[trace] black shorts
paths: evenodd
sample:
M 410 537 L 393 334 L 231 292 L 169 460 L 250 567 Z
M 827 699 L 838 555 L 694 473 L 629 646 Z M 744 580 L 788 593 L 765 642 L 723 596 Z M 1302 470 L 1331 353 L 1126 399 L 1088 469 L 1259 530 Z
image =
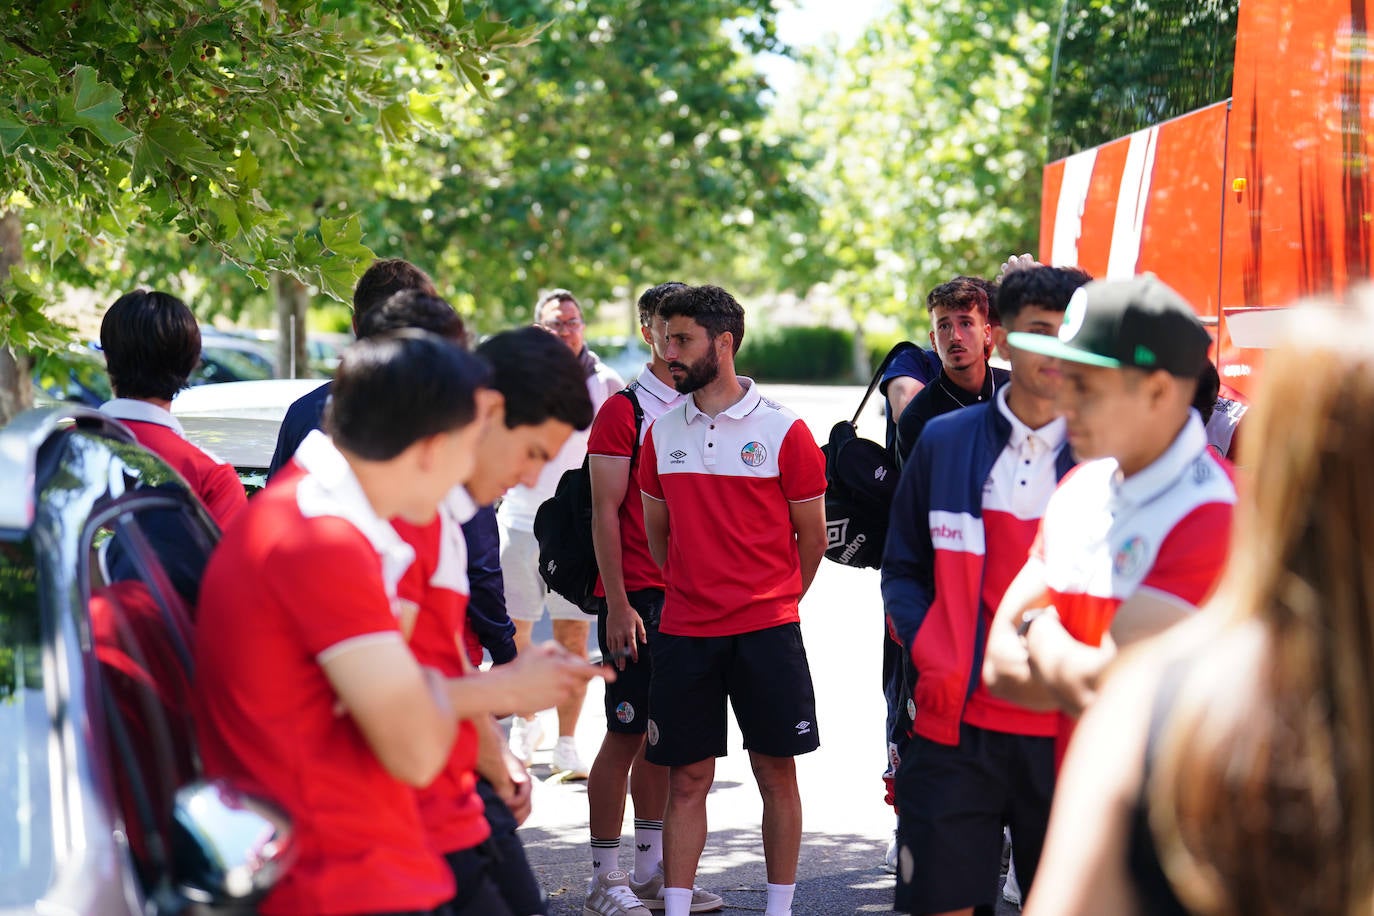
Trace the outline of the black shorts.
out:
M 651 648 L 658 637 L 659 621 L 664 602 L 664 592 L 655 588 L 628 592 L 629 602 L 643 621 L 648 642 L 640 647 L 638 661 L 626 658 L 624 670 L 618 670 L 616 680 L 605 687 L 604 704 L 607 730 L 614 733 L 640 735 L 645 733 L 648 720 L 650 685 L 653 669 Z M 603 660 L 609 662 L 611 656 L 606 643 L 606 612 L 604 608 L 598 615 L 598 641 Z
M 496 855 L 489 839 L 477 846 L 469 849 L 445 853 L 445 859 L 454 876 L 457 894 L 448 906 L 452 916 L 516 916 L 504 899 L 494 877 L 496 866 Z
M 998 893 L 1004 825 L 1010 828 L 1017 875 L 1024 896 L 1029 892 L 1041 854 L 1054 786 L 1054 738 L 1006 734 L 961 724 L 959 747 L 942 746 L 919 735 L 912 736 L 898 770 L 896 788 L 899 815 L 897 885 L 894 909 L 909 913 L 936 913 L 975 907 L 977 912 L 992 913 Z
M 659 636 L 651 645 L 654 669 L 651 692 L 646 759 L 657 765 L 682 766 L 727 754 L 727 696 L 733 709 L 747 750 L 774 757 L 792 757 L 812 751 L 819 747 L 814 692 L 799 624 L 792 623 L 749 633 L 723 637 Z
M 518 916 L 548 913 L 548 903 L 542 887 L 532 871 L 521 840 L 516 831 L 519 826 L 510 810 L 497 794 L 495 789 L 486 779 L 478 778 L 477 791 L 484 803 L 486 816 L 491 829 L 487 850 L 491 858 L 488 873 L 499 890 L 502 899 L 509 910 Z

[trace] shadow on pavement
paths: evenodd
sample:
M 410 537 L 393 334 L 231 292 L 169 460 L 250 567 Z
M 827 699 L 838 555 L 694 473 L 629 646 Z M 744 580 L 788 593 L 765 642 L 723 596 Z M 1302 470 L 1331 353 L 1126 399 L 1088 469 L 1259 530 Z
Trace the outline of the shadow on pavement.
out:
M 885 847 L 869 838 L 843 835 L 804 834 L 793 911 L 794 916 L 836 916 L 860 913 L 890 913 L 894 878 L 881 868 Z M 710 831 L 696 883 L 725 897 L 725 912 L 762 913 L 765 907 L 766 878 L 759 830 L 727 829 Z M 534 869 L 550 898 L 550 916 L 582 916 L 582 903 L 589 871 L 586 836 L 573 837 L 534 826 L 520 831 Z M 622 853 L 622 867 L 630 867 L 633 854 L 626 848 Z

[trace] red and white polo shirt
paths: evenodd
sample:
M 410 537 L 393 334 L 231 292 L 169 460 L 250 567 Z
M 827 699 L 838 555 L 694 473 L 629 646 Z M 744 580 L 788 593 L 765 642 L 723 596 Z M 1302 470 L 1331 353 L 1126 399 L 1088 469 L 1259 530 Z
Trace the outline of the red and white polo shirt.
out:
M 230 520 L 247 502 L 246 493 L 234 467 L 203 450 L 185 439 L 183 427 L 171 413 L 149 402 L 118 397 L 100 406 L 102 412 L 126 424 L 140 444 L 160 457 L 183 477 L 222 530 Z
M 404 610 L 401 618 L 415 614 L 408 642 L 418 662 L 454 679 L 465 675 L 463 660 L 469 587 L 467 572 L 467 546 L 461 527 L 477 510 L 466 490 L 457 486 L 446 498 L 434 520 L 424 527 L 393 518 L 393 527 L 415 551 L 416 559 L 398 584 L 398 598 Z M 441 854 L 474 848 L 491 834 L 483 800 L 476 794 L 478 745 L 476 729 L 470 719 L 459 722 L 456 739 L 447 765 L 429 786 L 416 791 L 420 812 L 431 846 Z
M 1200 418 L 1194 411 L 1170 447 L 1154 463 L 1124 480 L 1114 459 L 1095 460 L 1079 466 L 1067 475 L 1046 509 L 1029 561 L 1041 563 L 1051 600 L 1067 632 L 1083 644 L 1099 647 L 1121 602 L 1143 590 L 1192 610 L 1201 604 L 1213 591 L 1227 556 L 1236 492 L 1229 465 L 1210 450 Z M 1061 716 L 1061 747 L 1072 730 L 1072 720 Z
M 741 634 L 797 621 L 801 589 L 800 561 L 789 505 L 824 497 L 824 458 L 806 424 L 780 404 L 761 397 L 753 380 L 740 376 L 745 397 L 713 418 L 700 411 L 690 396 L 652 425 L 641 452 L 639 482 L 643 495 L 667 504 L 669 519 L 669 544 L 664 576 L 667 588 L 659 632 L 685 636 L 721 636 Z
M 664 589 L 663 574 L 649 552 L 644 523 L 643 501 L 636 485 L 629 485 L 618 512 L 621 539 L 623 576 L 627 592 L 645 589 Z M 612 395 L 597 413 L 591 428 L 588 443 L 588 455 L 631 461 L 636 443 L 634 409 L 628 398 Z M 652 424 L 686 398 L 674 388 L 662 382 L 647 366 L 631 384 L 644 415 L 638 442 L 643 443 Z M 643 456 L 635 456 L 629 470 L 633 484 Z M 605 597 L 604 587 L 598 577 L 594 594 Z
M 265 489 L 241 513 L 212 554 L 203 579 L 195 643 L 198 740 L 207 775 L 232 778 L 280 803 L 292 817 L 300 857 L 258 908 L 263 914 L 334 914 L 432 909 L 452 898 L 455 885 L 445 861 L 428 845 L 413 789 L 386 773 L 352 718 L 335 710 L 337 697 L 320 663 L 366 643 L 403 641 L 397 587 L 414 560 L 414 551 L 372 508 L 346 461 L 323 434 L 311 433 L 292 460 L 300 470 Z

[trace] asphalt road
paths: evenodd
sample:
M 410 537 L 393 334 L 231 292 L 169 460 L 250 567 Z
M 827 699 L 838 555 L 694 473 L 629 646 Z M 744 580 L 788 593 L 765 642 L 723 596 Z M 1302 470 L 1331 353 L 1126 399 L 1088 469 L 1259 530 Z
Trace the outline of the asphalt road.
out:
M 881 866 L 895 824 L 891 809 L 883 803 L 884 709 L 880 684 L 880 650 L 883 628 L 877 571 L 848 569 L 825 560 L 801 608 L 802 627 L 816 690 L 821 749 L 798 760 L 805 821 L 797 892 L 793 908 L 795 916 L 890 912 L 894 879 Z M 709 836 L 697 883 L 725 896 L 728 912 L 763 912 L 766 882 L 759 829 L 761 805 L 738 734 L 732 723 L 730 753 L 718 762 L 716 782 L 708 803 Z M 535 787 L 534 813 L 521 832 L 535 868 L 553 903 L 552 916 L 580 916 L 589 863 L 585 784 L 544 781 Z M 797 411 L 822 442 L 834 422 L 852 415 L 864 390 L 854 387 L 764 386 L 764 393 Z M 577 731 L 582 754 L 590 763 L 604 733 L 600 688 L 594 684 Z M 871 402 L 860 425 L 860 433 L 881 440 L 882 418 Z M 533 773 L 548 778 L 550 749 L 535 754 Z M 631 806 L 627 805 L 626 836 L 632 836 Z M 621 864 L 628 866 L 633 857 L 627 845 Z

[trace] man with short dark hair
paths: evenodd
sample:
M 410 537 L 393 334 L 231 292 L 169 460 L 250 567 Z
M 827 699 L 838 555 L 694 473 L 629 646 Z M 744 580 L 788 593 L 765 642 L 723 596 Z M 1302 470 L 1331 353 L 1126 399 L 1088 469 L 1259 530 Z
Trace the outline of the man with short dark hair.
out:
M 651 424 L 682 400 L 663 356 L 666 323 L 657 311 L 662 298 L 685 284 L 667 283 L 648 288 L 637 301 L 641 332 L 652 358 L 628 389 L 643 414 L 638 424 L 629 396 L 611 397 L 596 416 L 587 442 L 593 511 L 593 537 L 600 577 L 595 591 L 602 596 L 603 610 L 597 617 L 602 658 L 615 661 L 619 677 L 605 692 L 606 733 L 587 783 L 592 870 L 584 912 L 596 916 L 642 916 L 640 897 L 652 905 L 660 903 L 662 884 L 662 837 L 668 787 L 668 770 L 644 760 L 652 658 L 664 597 L 663 573 L 650 555 L 644 529 L 642 496 L 633 484 L 639 465 L 639 448 Z M 632 875 L 619 871 L 619 851 L 627 784 L 634 802 L 634 863 Z M 695 913 L 722 907 L 721 897 L 704 890 L 695 890 L 692 909 Z
M 553 496 L 563 472 L 580 466 L 586 455 L 587 433 L 579 431 L 570 437 L 533 484 L 515 486 L 502 501 L 497 514 L 501 537 L 501 558 L 507 610 L 515 624 L 517 651 L 529 643 L 534 626 L 547 612 L 551 619 L 554 639 L 567 650 L 586 657 L 591 621 L 581 609 L 548 588 L 538 570 L 538 543 L 533 532 L 534 518 L 541 503 Z M 576 357 L 584 372 L 582 387 L 590 397 L 594 412 L 625 384 L 615 372 L 603 364 L 585 344 L 585 321 L 580 304 L 567 289 L 556 289 L 539 298 L 535 311 L 535 325 L 556 338 Z M 553 753 L 552 768 L 568 779 L 585 779 L 590 771 L 578 753 L 575 736 L 584 697 L 573 696 L 557 708 L 558 736 Z M 511 726 L 511 748 L 517 756 L 528 763 L 542 739 L 542 725 L 537 717 L 530 719 L 516 718 Z M 539 384 L 549 384 L 549 380 L 536 377 Z M 537 365 L 528 370 L 538 374 Z
M 1057 358 L 1063 376 L 1057 408 L 1066 419 L 1068 440 L 1081 463 L 1057 490 L 1046 508 L 1030 557 L 1006 591 L 988 636 L 984 678 L 992 694 L 1032 708 L 1058 711 L 1057 750 L 1061 757 L 1078 715 L 1093 700 L 1099 679 L 1118 648 L 1158 633 L 1194 613 L 1211 592 L 1225 560 L 1236 493 L 1228 467 L 1208 449 L 1203 425 L 1191 405 L 1211 341 L 1189 304 L 1152 274 L 1125 280 L 1090 283 L 1075 293 L 1057 337 L 1017 333 L 1008 337 L 1012 347 Z
M 998 350 L 1013 363 L 1010 382 L 987 403 L 934 418 L 918 440 L 897 489 L 882 566 L 883 597 L 890 630 L 909 658 L 908 696 L 913 733 L 901 751 L 895 791 L 899 816 L 897 910 L 921 914 L 990 912 L 996 898 L 1004 827 L 1011 826 L 1021 880 L 1028 887 L 1038 865 L 1053 785 L 1053 717 L 995 699 L 980 684 L 982 643 L 1005 588 L 1024 562 L 1046 502 L 1073 462 L 1054 405 L 1060 378 L 1055 360 L 1007 346 L 1008 331 L 1055 335 L 1073 291 L 1084 281 L 1066 271 L 1040 266 L 1007 276 L 1000 291 L 1000 311 L 1006 326 L 993 329 Z
M 765 916 L 790 916 L 802 830 L 802 813 L 794 758 L 818 747 L 814 692 L 800 632 L 798 603 L 812 581 L 826 546 L 824 459 L 807 425 L 784 407 L 761 396 L 753 380 L 735 375 L 734 360 L 744 332 L 744 312 L 732 295 L 717 286 L 700 286 L 671 291 L 659 306 L 666 323 L 665 356 L 677 390 L 690 396 L 654 423 L 643 445 L 639 477 L 649 552 L 663 570 L 666 593 L 657 640 L 651 644 L 653 662 L 646 760 L 670 768 L 670 796 L 664 828 L 664 916 L 686 916 L 692 909 L 694 878 L 707 835 L 706 799 L 715 775 L 715 758 L 726 754 L 726 699 L 733 705 L 763 801 L 763 841 L 768 883 Z M 748 524 L 721 525 L 722 507 Z
M 911 400 L 897 421 L 897 456 L 900 463 L 904 463 L 925 424 L 935 417 L 955 409 L 989 401 L 997 389 L 1007 381 L 1007 371 L 989 366 L 987 360 L 990 347 L 989 303 L 984 288 L 969 278 L 960 277 L 936 287 L 926 298 L 931 322 L 930 338 L 942 365 L 940 373 Z
M 246 503 L 245 490 L 233 466 L 218 459 L 186 440 L 181 425 L 170 411 L 172 399 L 181 390 L 200 359 L 202 337 L 194 315 L 182 301 L 170 294 L 139 289 L 121 296 L 106 313 L 101 324 L 101 343 L 115 398 L 101 406 L 101 411 L 125 423 L 142 445 L 157 454 L 182 475 L 222 529 Z
M 443 907 L 453 895 L 454 877 L 428 844 L 413 789 L 429 785 L 450 761 L 457 722 L 509 706 L 529 708 L 562 696 L 568 683 L 597 673 L 552 645 L 479 678 L 451 678 L 417 663 L 406 643 L 419 612 L 401 599 L 399 588 L 416 555 L 388 521 L 397 518 L 422 527 L 434 520 L 441 499 L 471 474 L 483 423 L 477 402 L 488 373 L 480 360 L 432 334 L 404 330 L 362 342 L 345 353 L 338 371 L 323 433 L 307 437 L 282 480 L 259 494 L 225 535 L 206 567 L 196 628 L 197 732 L 206 772 L 262 788 L 291 814 L 298 858 L 258 909 L 265 914 L 425 912 Z

